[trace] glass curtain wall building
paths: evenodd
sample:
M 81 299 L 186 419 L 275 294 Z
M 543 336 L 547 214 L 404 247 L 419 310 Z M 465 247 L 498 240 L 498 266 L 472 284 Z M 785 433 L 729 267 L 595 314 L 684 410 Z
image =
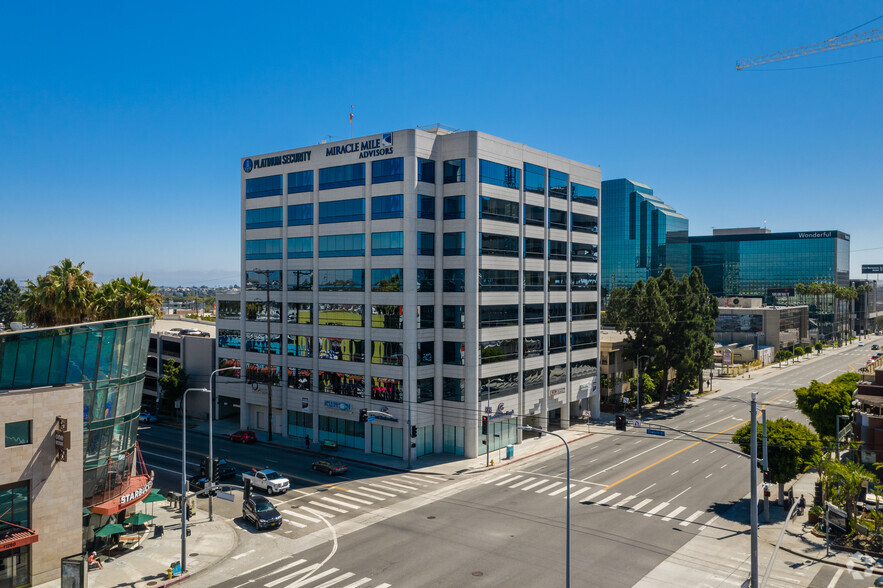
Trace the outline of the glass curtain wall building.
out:
M 776 233 L 763 229 L 718 229 L 710 236 L 691 236 L 689 240 L 691 247 L 693 264 L 699 267 L 712 294 L 719 297 L 761 297 L 767 305 L 805 304 L 809 306 L 810 328 L 820 339 L 833 339 L 851 330 L 848 301 L 836 300 L 833 294 L 796 294 L 795 284 L 828 283 L 849 287 L 850 236 L 837 230 Z
M 602 255 L 601 280 L 602 296 L 605 302 L 611 290 L 617 287 L 629 288 L 639 280 L 645 281 L 650 277 L 658 277 L 666 267 L 671 267 L 677 278 L 691 271 L 690 248 L 688 242 L 688 219 L 660 200 L 648 186 L 627 179 L 603 180 L 601 189 L 602 207 Z
M 247 381 L 244 387 L 224 374 L 218 376 L 218 394 L 240 398 L 240 425 L 266 431 L 272 414 L 273 434 L 324 440 L 406 460 L 443 452 L 470 457 L 518 441 L 517 424 L 566 425 L 596 399 L 600 169 L 478 132 L 437 128 L 398 131 L 242 159 L 241 165 L 242 245 L 242 294 L 219 298 L 219 365 L 242 366 Z M 266 347 L 228 344 L 265 337 L 269 320 L 269 358 Z M 372 422 L 359 422 L 359 409 L 377 412 Z M 480 432 L 485 415 L 490 422 L 487 437 Z M 272 413 L 268 409 L 267 383 L 271 385 Z

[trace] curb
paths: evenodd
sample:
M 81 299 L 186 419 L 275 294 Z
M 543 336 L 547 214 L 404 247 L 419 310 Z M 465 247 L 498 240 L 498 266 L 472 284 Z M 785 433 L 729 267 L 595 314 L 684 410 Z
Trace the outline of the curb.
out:
M 508 460 L 504 463 L 502 462 L 496 465 L 488 467 L 471 469 L 464 471 L 458 473 L 462 474 L 472 474 L 496 470 L 527 459 L 547 452 L 557 448 L 561 444 L 557 444 L 530 454 L 521 456 L 512 460 Z M 567 442 L 569 443 L 573 443 L 584 439 L 594 435 L 594 433 L 586 433 Z

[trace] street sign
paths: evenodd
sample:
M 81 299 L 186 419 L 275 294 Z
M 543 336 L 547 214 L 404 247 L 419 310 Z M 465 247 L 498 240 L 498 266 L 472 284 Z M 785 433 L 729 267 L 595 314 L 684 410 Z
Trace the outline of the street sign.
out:
M 217 491 L 216 493 L 216 497 L 220 499 L 232 502 L 234 501 L 234 495 L 231 493 L 221 491 Z
M 646 433 L 649 434 L 659 436 L 665 436 L 665 432 L 663 430 L 657 429 L 652 429 L 648 428 L 647 430 L 646 428 Z
M 634 428 L 635 427 L 640 427 L 641 425 L 641 421 L 638 419 L 634 419 L 632 424 Z
M 370 422 L 375 420 L 375 416 L 373 415 L 369 415 L 366 419 L 367 422 Z

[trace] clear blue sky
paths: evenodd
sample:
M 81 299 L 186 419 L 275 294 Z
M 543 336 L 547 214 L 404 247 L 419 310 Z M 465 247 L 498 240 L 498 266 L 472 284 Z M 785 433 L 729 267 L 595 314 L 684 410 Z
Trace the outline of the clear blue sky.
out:
M 604 180 L 625 177 L 651 185 L 658 196 L 689 218 L 691 235 L 710 234 L 712 227 L 762 226 L 778 231 L 836 229 L 852 234 L 852 275 L 858 278 L 860 263 L 883 263 L 883 244 L 877 216 L 881 203 L 882 126 L 883 40 L 737 73 L 735 60 L 828 39 L 883 14 L 880 2 L 678 2 L 467 2 L 161 3 L 137 7 L 131 4 L 7 3 L 0 25 L 0 48 L 4 57 L 0 92 L 0 277 L 33 278 L 65 256 L 85 263 L 99 281 L 142 272 L 155 283 L 225 285 L 239 282 L 240 157 L 349 137 L 349 104 L 355 104 L 355 136 L 438 122 L 466 130 L 479 130 L 601 167 Z M 883 26 L 882 19 L 859 30 Z

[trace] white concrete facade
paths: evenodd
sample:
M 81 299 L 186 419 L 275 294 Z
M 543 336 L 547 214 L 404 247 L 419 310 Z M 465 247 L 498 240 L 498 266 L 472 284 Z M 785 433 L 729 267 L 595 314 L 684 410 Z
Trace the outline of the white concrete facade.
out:
M 219 296 L 217 357 L 220 363 L 238 361 L 245 371 L 248 364 L 266 364 L 268 353 L 246 350 L 247 336 L 267 335 L 266 314 L 258 320 L 247 320 L 246 303 L 266 301 L 265 286 L 250 290 L 245 287 L 249 270 L 281 271 L 281 285 L 269 291 L 270 301 L 281 304 L 281 320 L 270 322 L 270 349 L 276 335 L 282 336 L 272 356 L 272 366 L 281 366 L 281 380 L 273 389 L 273 434 L 301 436 L 311 428 L 314 441 L 324 438 L 320 416 L 358 422 L 360 408 L 387 412 L 394 420 L 377 420 L 364 426 L 364 451 L 372 452 L 372 430 L 379 425 L 393 428 L 392 435 L 401 435 L 404 461 L 411 443 L 409 423 L 419 428 L 421 449 L 412 449 L 411 461 L 424 452 L 452 452 L 471 457 L 485 452 L 480 417 L 522 423 L 548 427 L 550 416 L 563 427 L 586 409 L 598 412 L 597 343 L 598 261 L 571 260 L 571 241 L 598 248 L 599 232 L 572 232 L 572 213 L 594 218 L 598 227 L 599 205 L 571 199 L 570 184 L 565 198 L 551 196 L 548 169 L 567 174 L 569 182 L 600 190 L 600 169 L 475 131 L 447 133 L 408 129 L 242 159 L 241 173 L 242 287 L 239 317 L 221 315 L 223 296 Z M 218 376 L 217 395 L 240 399 L 242 427 L 267 430 L 267 384 L 253 385 Z M 520 311 L 515 325 L 479 327 L 479 316 L 482 305 L 544 305 L 543 319 L 526 324 Z M 364 291 L 337 292 L 319 290 L 319 271 L 330 269 L 365 269 Z M 365 162 L 365 184 L 331 189 L 320 189 L 320 169 Z M 320 223 L 319 203 L 364 198 L 365 221 Z M 345 361 L 319 356 L 322 336 L 364 340 L 364 361 Z M 364 255 L 341 257 L 320 256 L 319 236 L 364 234 Z M 364 305 L 364 326 L 319 325 L 319 304 Z M 319 372 L 336 372 L 364 376 L 363 396 L 320 393 Z M 567 259 L 525 258 L 524 237 L 567 243 Z M 521 170 L 517 188 L 500 186 L 480 178 L 481 160 Z M 517 204 L 518 223 L 481 217 L 481 196 Z M 481 233 L 517 237 L 518 247 L 515 256 L 481 254 Z M 517 340 L 517 355 L 509 360 L 482 363 L 481 341 Z M 479 272 L 484 269 L 517 271 L 517 287 L 503 291 L 481 288 Z M 372 220 L 372 197 L 403 194 L 402 217 Z M 402 255 L 372 255 L 372 233 L 402 231 Z M 372 291 L 371 269 L 402 268 L 401 292 Z M 282 174 L 282 194 L 246 198 L 246 180 Z M 402 180 L 373 183 L 372 161 L 403 157 Z M 377 399 L 371 388 L 373 377 L 403 380 L 404 402 Z M 247 259 L 248 240 L 281 240 L 281 259 Z M 282 226 L 246 228 L 248 210 L 282 208 Z M 487 400 L 480 381 L 517 374 L 516 390 Z M 373 305 L 401 306 L 402 328 L 378 328 Z M 400 366 L 373 362 L 379 358 L 375 342 L 401 343 L 405 359 Z M 525 163 L 545 168 L 545 195 L 525 190 Z M 311 258 L 288 258 L 287 239 L 308 236 L 314 240 Z M 288 174 L 313 169 L 313 190 L 289 194 Z M 312 203 L 313 224 L 290 226 L 287 206 Z M 445 269 L 465 269 L 465 292 L 442 292 Z M 286 354 L 288 336 L 311 337 L 311 358 Z M 444 234 L 459 232 L 465 235 L 465 255 L 444 255 Z M 310 291 L 290 290 L 289 271 L 312 270 L 313 285 Z M 444 219 L 445 196 L 465 196 L 464 218 Z M 310 391 L 287 386 L 289 369 L 312 370 Z M 444 378 L 464 379 L 463 401 L 443 400 Z M 445 183 L 445 161 L 465 159 L 465 181 Z M 463 328 L 443 328 L 444 306 L 464 306 Z M 288 304 L 311 303 L 310 324 L 287 321 Z M 525 271 L 544 271 L 542 291 L 524 291 L 523 276 Z M 525 203 L 545 209 L 543 226 L 525 225 Z M 434 271 L 434 292 L 417 291 L 417 268 Z M 443 359 L 445 343 L 461 345 L 463 365 L 447 365 Z M 574 302 L 595 303 L 593 318 L 572 320 L 571 309 Z M 434 341 L 433 363 L 418 366 L 417 343 Z M 525 370 L 542 370 L 542 386 L 523 391 L 522 379 Z M 434 233 L 434 255 L 417 255 L 419 233 Z M 419 196 L 435 198 L 435 219 L 422 218 L 418 213 Z M 434 328 L 417 328 L 419 307 L 434 306 Z M 419 159 L 434 161 L 434 183 L 418 181 Z M 292 429 L 288 411 L 311 414 L 312 427 Z M 417 381 L 434 381 L 434 400 L 418 402 Z M 549 209 L 566 212 L 567 228 L 549 228 Z M 565 287 L 549 291 L 549 272 L 567 272 Z M 572 349 L 571 334 L 594 332 L 594 342 Z M 563 335 L 567 346 L 559 352 L 549 354 L 549 335 Z M 566 304 L 566 316 L 551 322 L 548 304 Z M 525 337 L 543 341 L 543 354 L 527 353 Z M 565 373 L 564 379 L 549 385 L 549 367 Z M 577 289 L 572 288 L 572 272 L 590 277 Z M 240 348 L 223 347 L 238 331 Z M 580 367 L 574 378 L 570 375 L 575 361 Z

